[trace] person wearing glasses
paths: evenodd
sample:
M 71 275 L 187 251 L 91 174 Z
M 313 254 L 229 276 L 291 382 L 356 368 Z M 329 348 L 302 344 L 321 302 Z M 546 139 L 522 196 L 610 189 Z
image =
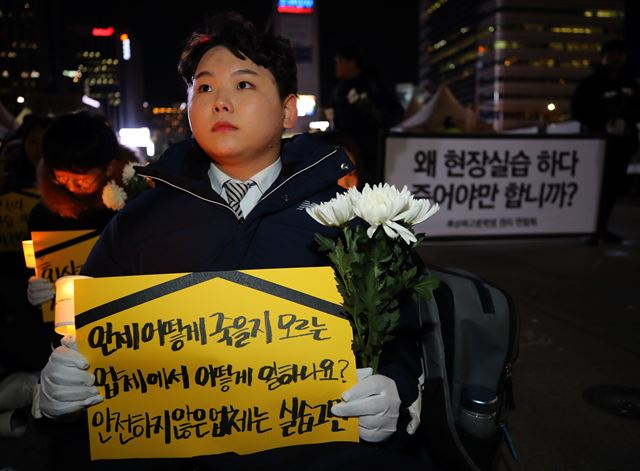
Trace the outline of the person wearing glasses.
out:
M 116 135 L 104 118 L 98 115 L 83 111 L 63 115 L 54 120 L 43 138 L 43 156 L 37 168 L 37 186 L 41 194 L 41 200 L 30 213 L 28 224 L 30 231 L 84 230 L 89 229 L 102 230 L 124 204 L 148 187 L 146 180 L 136 176 L 132 166 L 143 163 L 133 151 L 119 144 Z M 32 276 L 29 280 L 28 299 L 32 305 L 37 306 L 53 298 L 54 286 L 50 281 Z

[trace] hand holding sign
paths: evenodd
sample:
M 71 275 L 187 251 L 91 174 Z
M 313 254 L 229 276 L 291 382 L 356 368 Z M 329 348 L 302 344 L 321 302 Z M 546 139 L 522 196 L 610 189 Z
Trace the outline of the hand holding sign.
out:
M 28 281 L 27 297 L 31 305 L 35 306 L 39 306 L 54 298 L 55 294 L 55 288 L 53 283 L 46 279 L 41 277 L 31 276 Z
M 359 432 L 360 438 L 366 441 L 376 443 L 386 440 L 395 432 L 401 403 L 395 382 L 390 378 L 383 375 L 371 375 L 372 368 L 363 368 L 357 370 L 358 383 L 342 394 L 343 402 L 334 405 L 331 410 L 332 414 L 342 417 L 359 417 Z
M 351 349 L 352 333 L 349 322 L 341 314 L 341 299 L 330 267 L 307 267 L 301 268 L 134 276 L 80 280 L 75 282 L 75 306 L 78 347 L 90 364 L 104 401 L 87 411 L 92 459 L 149 458 L 187 457 L 231 452 L 246 454 L 280 447 L 337 441 L 358 442 L 357 420 L 332 416 L 330 410 L 345 390 L 355 383 L 355 360 Z
M 75 350 L 75 337 L 67 336 L 62 339 L 62 345 L 53 351 L 47 364 L 41 372 L 40 384 L 36 387 L 32 409 L 32 413 L 35 418 L 47 417 L 56 418 L 81 411 L 87 407 L 103 401 L 103 396 L 99 395 L 97 387 L 92 386 L 95 382 L 95 376 L 87 372 L 89 365 L 85 357 Z

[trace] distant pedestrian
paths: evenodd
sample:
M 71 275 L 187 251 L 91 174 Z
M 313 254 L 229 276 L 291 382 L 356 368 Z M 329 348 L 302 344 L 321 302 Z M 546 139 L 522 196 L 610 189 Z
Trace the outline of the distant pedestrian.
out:
M 335 54 L 335 76 L 339 80 L 333 92 L 332 105 L 334 112 L 334 124 L 335 130 L 353 139 L 361 152 L 358 170 L 361 184 L 379 182 L 382 177 L 379 172 L 382 157 L 379 153 L 379 131 L 388 129 L 402 120 L 404 116 L 404 111 L 394 91 L 380 80 L 377 76 L 363 67 L 362 60 L 359 52 L 355 47 L 345 46 Z
M 48 127 L 52 123 L 52 118 L 43 116 L 27 115 L 24 119 L 22 124 L 16 131 L 13 137 L 7 141 L 0 156 L 1 166 L 3 170 L 0 179 L 1 192 L 8 192 L 35 187 L 36 177 L 36 169 L 42 157 L 42 143 L 43 137 Z
M 571 105 L 573 116 L 580 122 L 584 133 L 603 135 L 606 139 L 606 148 L 596 232 L 585 242 L 589 245 L 598 245 L 604 242 L 620 243 L 622 238 L 608 230 L 609 221 L 616 200 L 624 189 L 626 181 L 626 170 L 632 156 L 638 149 L 638 131 L 637 124 L 640 120 L 640 90 L 627 59 L 625 45 L 622 40 L 613 40 L 604 44 L 601 50 L 601 60 L 591 75 L 579 83 L 573 95 Z

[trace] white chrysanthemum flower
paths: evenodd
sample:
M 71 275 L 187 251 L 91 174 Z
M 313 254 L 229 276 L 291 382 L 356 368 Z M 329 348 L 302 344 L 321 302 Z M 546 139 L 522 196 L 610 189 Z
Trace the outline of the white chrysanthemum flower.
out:
M 123 208 L 127 199 L 127 195 L 125 191 L 122 187 L 118 186 L 114 180 L 112 180 L 107 183 L 103 189 L 102 196 L 102 200 L 105 206 L 110 209 L 115 210 L 119 210 Z
M 410 207 L 404 212 L 398 215 L 395 219 L 396 221 L 400 220 L 412 226 L 421 223 L 435 214 L 440 208 L 438 203 L 432 204 L 429 199 L 412 199 L 410 202 Z
M 136 165 L 132 162 L 128 162 L 124 167 L 122 173 L 122 182 L 126 185 L 128 184 L 131 179 L 135 177 L 136 173 L 134 169 L 134 165 Z
M 306 212 L 314 219 L 322 225 L 329 226 L 340 227 L 355 217 L 351 196 L 352 192 L 350 192 L 340 194 L 328 201 L 306 208 Z
M 412 226 L 427 219 L 434 214 L 440 208 L 437 204 L 432 206 L 429 200 L 415 200 L 405 185 L 400 191 L 390 184 L 377 184 L 373 188 L 366 184 L 359 198 L 354 199 L 354 211 L 356 215 L 368 223 L 370 227 L 366 230 L 368 237 L 372 238 L 378 227 L 382 227 L 387 236 L 394 239 L 400 236 L 407 244 L 418 241 L 411 230 L 400 223 Z

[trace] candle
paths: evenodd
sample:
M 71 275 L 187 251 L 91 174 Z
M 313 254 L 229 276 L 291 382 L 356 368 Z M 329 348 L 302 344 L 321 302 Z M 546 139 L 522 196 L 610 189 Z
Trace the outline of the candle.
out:
M 22 243 L 23 251 L 25 262 L 26 267 L 32 269 L 36 268 L 35 254 L 32 240 L 23 240 Z
M 54 324 L 54 331 L 62 335 L 75 335 L 75 317 L 74 294 L 74 281 L 78 279 L 85 279 L 90 277 L 79 275 L 74 275 L 70 276 L 64 276 L 57 279 L 55 283 L 56 296 L 54 315 L 55 319 Z

